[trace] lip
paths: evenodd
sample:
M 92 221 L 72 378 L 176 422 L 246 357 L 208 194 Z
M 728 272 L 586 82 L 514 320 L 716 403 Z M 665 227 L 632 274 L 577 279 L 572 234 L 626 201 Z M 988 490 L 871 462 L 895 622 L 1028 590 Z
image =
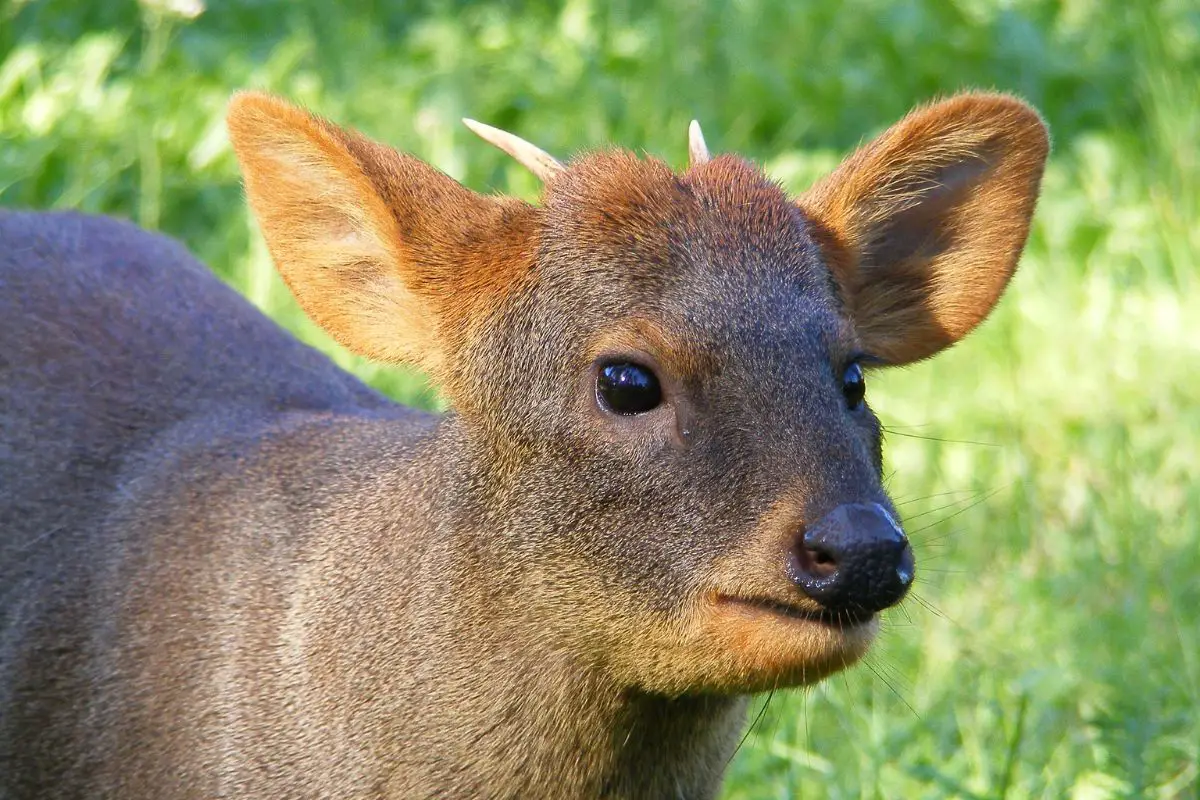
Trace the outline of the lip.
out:
M 736 606 L 791 619 L 818 624 L 840 630 L 851 629 L 870 622 L 874 617 L 874 613 L 816 611 L 800 608 L 778 601 L 766 598 L 749 598 L 724 595 L 718 595 L 715 599 L 718 605 Z

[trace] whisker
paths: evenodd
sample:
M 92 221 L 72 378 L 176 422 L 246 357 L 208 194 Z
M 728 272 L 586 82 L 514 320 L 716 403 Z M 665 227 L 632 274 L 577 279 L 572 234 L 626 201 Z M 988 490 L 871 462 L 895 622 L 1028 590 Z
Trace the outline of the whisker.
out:
M 897 685 L 901 686 L 908 692 L 912 692 L 912 683 L 907 674 L 898 666 L 890 662 L 886 657 L 886 653 L 880 653 L 877 655 L 873 655 L 867 659 L 879 670 L 880 674 L 886 675 Z
M 1011 483 L 1003 487 L 998 488 L 984 495 L 970 504 L 957 510 L 945 517 L 916 530 L 908 533 L 909 539 L 927 529 L 941 524 L 954 518 L 966 511 L 993 497 L 1000 492 L 1010 487 Z
M 863 663 L 892 693 L 913 715 L 915 719 L 920 720 L 920 716 L 916 710 L 876 667 L 871 663 L 870 659 L 864 659 Z
M 769 744 L 773 744 L 778 736 L 779 730 L 779 725 L 782 717 L 782 713 L 776 713 L 772 717 L 768 717 L 768 722 L 770 730 L 767 740 Z M 778 688 L 778 680 L 776 679 L 764 705 L 764 714 L 772 701 Z
M 953 622 L 942 611 L 920 595 L 914 592 L 910 592 L 909 597 L 923 606 L 929 612 L 942 619 Z
M 725 764 L 727 769 L 746 742 L 762 718 L 776 691 L 774 686 L 752 722 L 747 728 L 741 739 Z
M 956 543 L 942 540 L 933 543 L 923 542 L 916 543 L 914 547 L 914 551 L 920 558 L 921 563 L 943 559 L 954 554 L 956 547 Z M 965 529 L 960 529 L 960 531 L 965 531 Z
M 970 501 L 978 497 L 979 492 L 973 492 L 970 497 L 952 501 L 944 505 L 933 508 L 914 514 L 905 516 L 906 523 L 912 520 L 931 514 L 955 507 L 959 505 Z
M 952 490 L 899 501 L 894 500 L 893 504 L 898 507 L 921 501 L 949 496 L 959 494 L 969 493 L 974 494 L 978 490 L 966 489 L 960 490 Z
M 926 565 L 927 561 L 936 560 L 935 558 L 926 558 L 922 564 L 921 573 L 927 575 L 931 573 L 938 575 L 952 575 L 967 574 L 968 570 L 951 568 L 934 568 Z M 916 580 L 920 580 L 919 576 Z
M 921 544 L 923 547 L 928 546 L 940 546 L 945 547 L 947 540 L 964 532 L 964 528 L 953 528 L 939 534 L 922 540 Z
M 1002 447 L 999 443 L 968 440 L 963 440 L 943 438 L 903 432 L 894 428 L 883 426 L 883 430 L 890 435 L 897 435 L 917 439 L 944 443 L 972 445 L 984 447 Z

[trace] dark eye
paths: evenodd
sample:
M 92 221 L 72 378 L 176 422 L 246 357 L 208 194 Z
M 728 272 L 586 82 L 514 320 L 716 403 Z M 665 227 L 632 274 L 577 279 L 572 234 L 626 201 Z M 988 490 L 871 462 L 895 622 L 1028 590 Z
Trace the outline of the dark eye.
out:
M 662 391 L 658 379 L 650 368 L 634 363 L 624 362 L 606 364 L 600 367 L 597 379 L 597 395 L 603 407 L 614 413 L 622 415 L 633 415 L 645 413 L 657 407 L 662 402 Z
M 862 405 L 865 394 L 865 377 L 860 364 L 854 362 L 846 367 L 842 379 L 842 390 L 848 410 L 856 410 Z

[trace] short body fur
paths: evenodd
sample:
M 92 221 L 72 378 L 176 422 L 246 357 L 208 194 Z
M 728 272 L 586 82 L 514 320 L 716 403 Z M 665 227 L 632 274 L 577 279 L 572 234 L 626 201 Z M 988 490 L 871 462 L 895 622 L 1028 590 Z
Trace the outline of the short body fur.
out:
M 757 690 L 810 683 L 860 658 L 874 636 L 875 620 L 831 621 L 789 580 L 785 562 L 805 528 L 842 503 L 869 502 L 891 509 L 880 480 L 880 426 L 866 406 L 847 407 L 839 376 L 864 353 L 900 363 L 929 355 L 974 328 L 1000 295 L 1023 243 L 1046 145 L 1037 115 L 1006 97 L 933 107 L 901 133 L 901 148 L 939 147 L 940 130 L 987 129 L 942 153 L 899 158 L 887 139 L 796 203 L 746 161 L 722 155 L 681 174 L 621 151 L 585 155 L 554 176 L 540 206 L 474 194 L 423 164 L 266 97 L 236 99 L 230 121 L 251 201 L 279 267 L 307 311 L 350 348 L 382 359 L 415 361 L 435 374 L 456 411 L 436 417 L 395 406 L 280 330 L 169 240 L 115 221 L 73 214 L 0 214 L 0 632 L 0 797 L 714 797 L 740 734 L 747 697 Z M 595 368 L 616 358 L 652 365 L 665 387 L 661 406 L 636 418 L 610 414 L 596 397 Z M 1017 219 L 967 254 L 988 277 L 951 298 L 964 269 L 955 232 L 971 238 L 996 175 Z M 890 293 L 867 297 L 887 281 L 888 247 L 898 247 L 902 274 Z M 868 187 L 906 186 L 891 216 Z M 931 168 L 948 190 L 927 190 Z M 862 169 L 900 170 L 880 180 Z

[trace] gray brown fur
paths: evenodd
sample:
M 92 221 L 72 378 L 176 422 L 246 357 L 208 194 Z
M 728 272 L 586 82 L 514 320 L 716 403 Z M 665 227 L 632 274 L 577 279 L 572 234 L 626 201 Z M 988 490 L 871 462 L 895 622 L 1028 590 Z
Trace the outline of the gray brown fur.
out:
M 822 205 L 794 201 L 747 163 L 725 155 L 682 174 L 618 151 L 573 160 L 536 207 L 472 195 L 423 165 L 298 118 L 263 101 L 284 132 L 349 154 L 331 170 L 361 170 L 394 215 L 406 247 L 440 248 L 436 274 L 400 271 L 401 282 L 437 320 L 437 373 L 458 412 L 436 417 L 396 406 L 290 337 L 169 240 L 116 221 L 70 213 L 0 215 L 0 798 L 369 797 L 714 797 L 741 731 L 749 693 L 812 681 L 855 660 L 871 641 L 873 622 L 842 630 L 724 601 L 775 600 L 807 613 L 817 608 L 785 579 L 781 554 L 804 526 L 840 503 L 870 500 L 891 508 L 880 482 L 880 430 L 873 413 L 847 414 L 838 380 L 841 364 L 877 341 L 860 333 L 857 242 L 870 238 L 877 272 L 882 238 L 856 229 L 841 196 Z M 653 360 L 669 386 L 670 416 L 614 421 L 595 407 L 590 371 L 597 354 L 617 349 Z M 978 269 L 1007 271 L 951 325 L 927 306 L 921 342 L 896 329 L 878 351 L 927 356 L 981 321 L 1007 281 L 1026 230 L 1018 244 Z M 1016 100 L 977 96 L 1004 108 L 986 153 L 1040 147 L 1020 212 L 1027 224 L 1045 151 L 1045 134 L 1033 113 L 1010 135 Z M 270 218 L 254 185 L 266 175 L 238 141 L 257 214 Z M 432 206 L 406 214 L 405 202 L 463 203 L 446 232 Z M 343 291 L 355 292 L 379 265 L 358 259 Z M 957 208 L 975 196 L 976 169 L 956 196 L 930 201 Z M 307 265 L 280 264 L 303 302 Z M 459 284 L 446 270 L 503 263 Z M 270 224 L 264 226 L 278 261 L 292 257 Z M 337 313 L 308 308 L 339 335 Z

